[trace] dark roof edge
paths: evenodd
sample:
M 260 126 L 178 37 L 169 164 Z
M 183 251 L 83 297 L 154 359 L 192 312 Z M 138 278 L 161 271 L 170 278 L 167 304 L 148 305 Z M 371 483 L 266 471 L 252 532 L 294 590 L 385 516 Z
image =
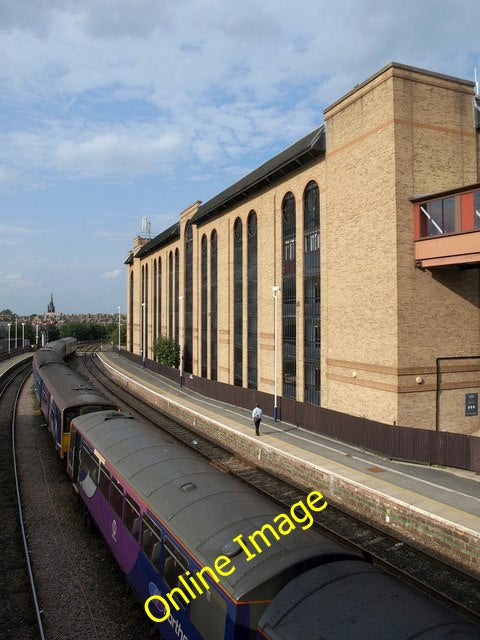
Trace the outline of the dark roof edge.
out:
M 144 257 L 160 247 L 161 246 L 170 242 L 180 237 L 180 224 L 178 221 L 163 232 L 150 240 L 137 251 L 134 258 L 139 258 Z
M 325 125 L 322 125 L 238 181 L 199 207 L 192 219 L 193 224 L 199 224 L 222 212 L 230 206 L 265 187 L 278 177 L 287 175 L 313 159 L 325 153 Z

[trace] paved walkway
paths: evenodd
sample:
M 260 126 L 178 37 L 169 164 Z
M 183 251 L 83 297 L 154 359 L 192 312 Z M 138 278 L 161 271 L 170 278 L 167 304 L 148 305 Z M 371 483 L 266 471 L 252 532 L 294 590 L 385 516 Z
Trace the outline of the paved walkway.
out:
M 265 415 L 261 427 L 260 441 L 317 465 L 325 470 L 356 480 L 362 485 L 387 493 L 397 500 L 402 498 L 410 505 L 415 505 L 430 513 L 472 529 L 480 534 L 480 477 L 472 472 L 450 469 L 443 469 L 390 460 L 343 443 L 282 422 L 277 422 Z M 135 364 L 113 352 L 100 354 L 105 363 L 159 394 L 210 418 L 217 422 L 255 439 L 250 411 L 204 397 L 161 376 Z
M 0 377 L 2 377 L 7 371 L 15 366 L 20 362 L 29 358 L 32 358 L 33 352 L 25 352 L 25 353 L 13 356 L 9 359 L 0 362 Z

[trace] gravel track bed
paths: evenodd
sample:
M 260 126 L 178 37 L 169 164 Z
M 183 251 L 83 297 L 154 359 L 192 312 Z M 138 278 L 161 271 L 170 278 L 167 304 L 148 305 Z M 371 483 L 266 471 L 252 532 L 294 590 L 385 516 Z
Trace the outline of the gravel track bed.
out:
M 146 615 L 134 597 L 125 578 L 118 568 L 98 531 L 83 518 L 82 504 L 72 488 L 63 463 L 58 459 L 31 387 L 28 383 L 22 395 L 18 414 L 17 453 L 25 520 L 34 574 L 48 640 L 104 639 L 133 640 L 151 637 L 151 630 Z M 11 638 L 24 638 L 12 634 Z
M 0 558 L 0 598 L 2 613 L 0 617 L 0 638 L 14 638 L 20 640 L 35 640 L 38 636 L 37 625 L 31 593 L 21 536 L 14 479 L 11 434 L 11 420 L 16 390 L 13 384 L 5 393 L 1 402 L 0 435 L 0 511 L 1 515 L 0 530 L 0 543 L 1 547 Z

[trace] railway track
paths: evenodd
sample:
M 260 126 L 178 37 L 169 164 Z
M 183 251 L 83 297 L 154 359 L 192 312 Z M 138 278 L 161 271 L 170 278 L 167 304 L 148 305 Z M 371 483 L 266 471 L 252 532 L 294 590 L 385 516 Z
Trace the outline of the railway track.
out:
M 42 615 L 31 565 L 27 537 L 24 526 L 23 510 L 18 477 L 15 441 L 15 432 L 17 409 L 20 394 L 31 373 L 31 363 L 27 362 L 3 380 L 0 390 L 0 399 L 2 410 L 0 433 L 0 513 L 2 513 L 0 567 L 0 599 L 3 611 L 0 620 L 0 636 L 4 638 L 17 638 L 28 639 L 45 638 Z
M 61 640 L 113 638 L 120 640 L 144 639 L 152 637 L 150 624 L 97 531 L 81 519 L 82 503 L 76 499 L 65 469 L 65 462 L 58 459 L 50 432 L 46 429 L 28 381 L 31 375 L 31 361 L 0 382 L 0 545 L 0 638 L 11 640 Z M 28 569 L 22 543 L 20 522 L 24 523 L 26 542 L 32 568 Z M 15 484 L 20 484 L 23 514 L 19 520 Z M 15 446 L 17 457 L 16 470 L 13 464 L 12 423 L 16 426 Z M 29 574 L 34 575 L 34 596 L 29 582 Z
M 477 580 L 443 563 L 338 509 L 330 504 L 328 509 L 324 510 L 316 524 L 320 530 L 370 558 L 373 562 L 476 622 L 480 624 L 480 585 Z M 230 473 L 263 493 L 283 507 L 290 507 L 292 503 L 305 498 L 306 492 L 250 464 L 237 455 L 219 446 L 161 414 L 155 409 L 109 379 L 97 365 L 95 354 L 90 350 L 80 359 L 88 375 L 105 390 L 116 398 L 122 406 L 156 425 L 178 440 L 195 450 L 210 461 L 213 465 L 226 473 Z

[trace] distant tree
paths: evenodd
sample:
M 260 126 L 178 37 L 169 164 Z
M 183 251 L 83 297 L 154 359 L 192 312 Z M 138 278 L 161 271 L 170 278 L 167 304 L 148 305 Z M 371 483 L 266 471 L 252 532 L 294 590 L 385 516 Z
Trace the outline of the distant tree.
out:
M 159 337 L 154 343 L 153 349 L 154 355 L 154 359 L 167 366 L 178 368 L 180 360 L 180 348 L 178 343 L 177 343 L 171 338 Z
M 61 335 L 61 333 L 57 325 L 48 325 L 48 338 L 49 342 L 54 341 L 60 339 Z
M 75 321 L 71 321 L 61 325 L 60 330 L 61 337 L 75 337 L 79 341 L 99 341 L 106 340 L 107 337 L 108 325 L 93 323 L 84 323 Z

